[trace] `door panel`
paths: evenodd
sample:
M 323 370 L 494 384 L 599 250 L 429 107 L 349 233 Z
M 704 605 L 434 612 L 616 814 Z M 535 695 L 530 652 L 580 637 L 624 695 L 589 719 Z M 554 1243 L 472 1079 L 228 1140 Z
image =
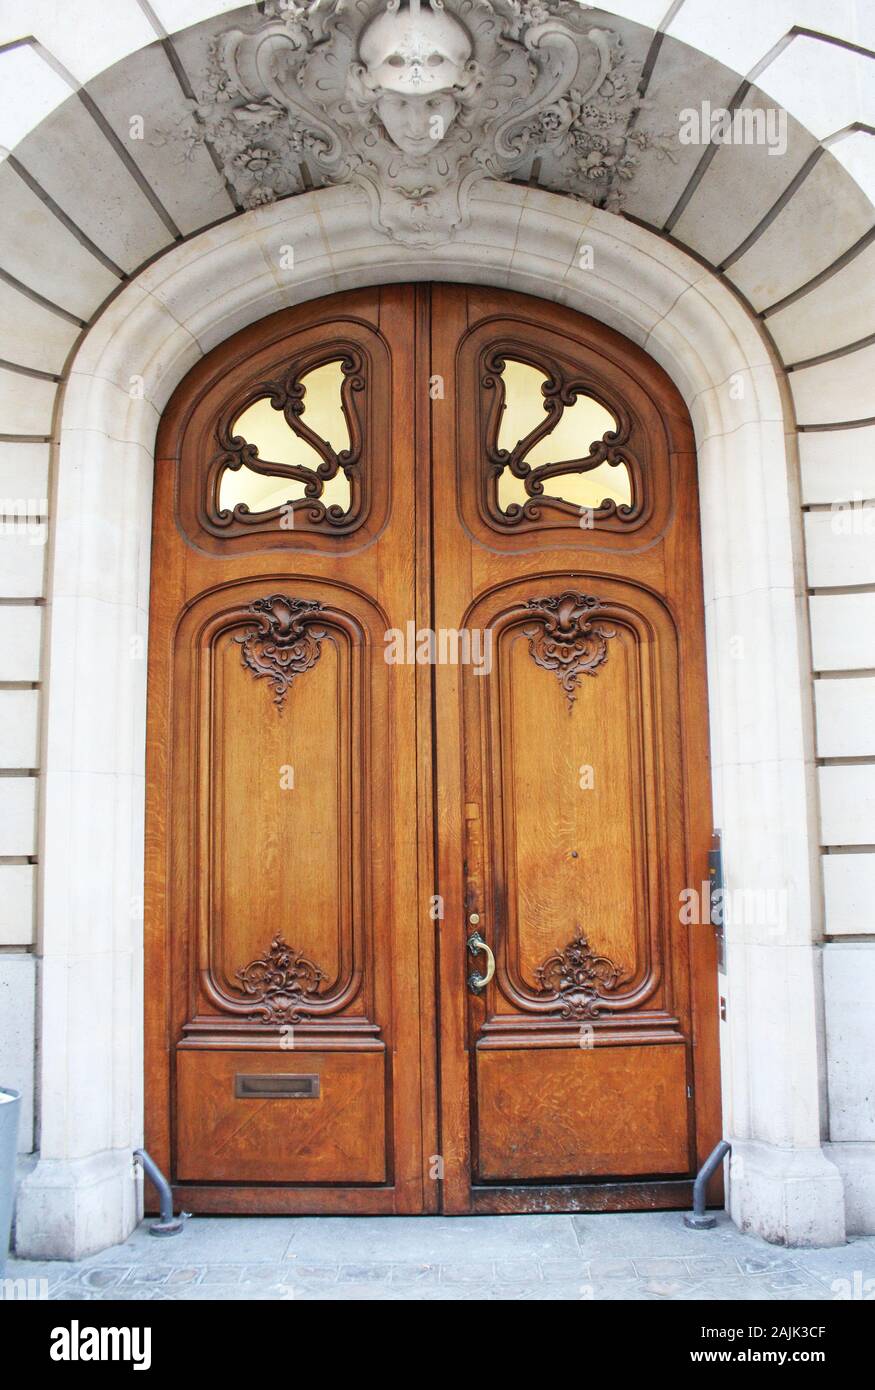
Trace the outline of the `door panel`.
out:
M 682 889 L 705 880 L 711 831 L 708 798 L 701 581 L 694 452 L 686 411 L 660 370 L 627 342 L 578 315 L 519 296 L 476 288 L 434 287 L 431 367 L 447 382 L 442 409 L 453 428 L 435 429 L 434 627 L 482 633 L 491 668 L 435 667 L 439 869 L 445 915 L 441 941 L 441 1061 L 447 1211 L 549 1209 L 552 1187 L 567 1210 L 605 1207 L 599 1184 L 633 1183 L 638 1205 L 683 1204 L 698 1164 L 719 1136 L 713 941 L 709 928 L 681 925 Z M 581 396 L 594 403 L 576 435 L 561 423 Z M 538 388 L 528 403 L 512 396 L 523 366 Z M 590 505 L 573 502 L 599 468 Z M 625 469 L 627 492 L 612 487 L 612 470 Z M 531 436 L 508 435 L 504 415 Z M 495 975 L 482 983 L 489 951 Z
M 528 584 L 505 587 L 474 606 L 465 623 L 492 633 L 493 670 L 485 680 L 465 668 L 464 761 L 467 805 L 482 805 L 483 835 L 467 854 L 469 878 L 482 881 L 484 899 L 500 900 L 504 928 L 495 948 L 494 1027 L 528 1019 L 543 1026 L 593 1017 L 628 1026 L 628 1011 L 659 1008 L 666 1000 L 661 879 L 670 866 L 682 824 L 671 824 L 664 796 L 666 760 L 679 760 L 674 623 L 651 595 L 611 579 L 599 581 L 600 596 L 564 590 L 554 577 L 534 576 Z M 598 662 L 562 687 L 563 671 L 550 668 L 549 635 L 567 612 L 566 626 L 591 629 L 577 640 L 584 662 Z M 575 950 L 597 970 L 598 996 L 567 983 Z
M 687 1073 L 683 1046 L 625 1046 L 528 1052 L 521 1050 L 478 1051 L 476 1060 L 479 1149 L 477 1178 L 486 1181 L 521 1181 L 685 1173 L 689 1168 L 686 1091 Z
M 197 908 L 199 961 L 184 1036 L 205 1031 L 217 1009 L 230 1028 L 231 1020 L 312 1029 L 317 1023 L 343 1030 L 372 1020 L 377 982 L 365 961 L 374 958 L 379 919 L 376 904 L 390 891 L 381 874 L 384 809 L 391 804 L 393 757 L 385 716 L 391 702 L 390 669 L 372 658 L 380 651 L 386 621 L 372 603 L 332 582 L 284 584 L 294 598 L 275 593 L 263 598 L 264 580 L 209 594 L 189 608 L 176 634 L 177 683 L 196 690 L 199 708 L 194 738 L 185 737 L 190 711 L 181 700 L 177 707 L 175 787 L 180 805 L 189 805 L 197 834 L 198 879 L 191 887 Z M 282 667 L 271 655 L 289 629 L 296 658 Z
M 150 661 L 147 921 L 149 1146 L 180 1188 L 182 1204 L 198 1210 L 422 1210 L 421 1025 L 430 1013 L 420 1005 L 418 904 L 427 889 L 418 879 L 415 668 L 383 660 L 386 629 L 404 626 L 416 601 L 416 524 L 413 457 L 414 291 L 403 287 L 356 293 L 281 313 L 242 332 L 204 359 L 178 390 L 161 424 L 156 471 Z M 319 398 L 312 373 L 334 362 L 338 401 Z M 269 404 L 268 434 L 250 437 L 248 409 L 261 400 Z M 311 385 L 314 419 L 328 419 L 344 437 L 328 441 L 307 429 Z M 232 503 L 241 476 L 256 502 Z M 346 487 L 344 503 L 330 501 L 337 479 Z
M 305 1052 L 291 1061 L 288 1055 L 246 1051 L 181 1052 L 178 1065 L 180 1127 L 177 1174 L 179 1181 L 244 1183 L 264 1180 L 266 1155 L 272 1155 L 269 1170 L 271 1181 L 294 1183 L 384 1183 L 387 1175 L 385 1121 L 385 1053 Z M 266 1098 L 258 1083 L 269 1084 L 274 1093 Z
M 147 1143 L 190 1211 L 375 1212 L 621 1209 L 685 1204 L 696 1169 L 719 1135 L 714 942 L 710 928 L 681 926 L 680 892 L 705 880 L 710 831 L 704 646 L 695 457 L 687 410 L 661 370 L 626 340 L 578 314 L 519 295 L 462 286 L 400 286 L 335 296 L 274 315 L 217 347 L 184 380 L 163 417 L 157 450 L 151 600 L 147 828 Z M 432 632 L 438 660 L 422 662 L 421 629 Z

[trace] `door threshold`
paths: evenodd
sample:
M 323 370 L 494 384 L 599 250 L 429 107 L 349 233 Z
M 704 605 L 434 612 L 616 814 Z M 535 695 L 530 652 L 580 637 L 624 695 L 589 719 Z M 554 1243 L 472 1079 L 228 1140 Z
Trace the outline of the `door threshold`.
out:
M 474 1186 L 471 1190 L 471 1212 L 484 1214 L 543 1213 L 585 1213 L 690 1209 L 692 1201 L 693 1179 L 687 1178 L 679 1180 L 661 1180 L 641 1182 L 594 1183 L 540 1186 Z

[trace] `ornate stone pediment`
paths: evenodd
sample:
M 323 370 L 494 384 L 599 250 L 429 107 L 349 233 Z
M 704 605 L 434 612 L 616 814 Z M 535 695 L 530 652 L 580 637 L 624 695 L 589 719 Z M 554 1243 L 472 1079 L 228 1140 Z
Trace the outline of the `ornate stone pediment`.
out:
M 314 185 L 353 182 L 368 192 L 374 226 L 400 243 L 428 246 L 448 240 L 466 221 L 470 189 L 478 180 L 526 176 L 535 158 L 552 168 L 557 186 L 614 210 L 621 204 L 623 182 L 633 178 L 643 150 L 654 147 L 657 156 L 671 155 L 670 146 L 630 122 L 637 109 L 637 65 L 629 62 L 617 33 L 587 22 L 586 11 L 576 4 L 519 0 L 312 0 L 267 0 L 262 21 L 250 29 L 230 28 L 213 45 L 211 66 L 190 135 L 211 142 L 222 161 L 224 174 L 245 206 L 256 206 Z

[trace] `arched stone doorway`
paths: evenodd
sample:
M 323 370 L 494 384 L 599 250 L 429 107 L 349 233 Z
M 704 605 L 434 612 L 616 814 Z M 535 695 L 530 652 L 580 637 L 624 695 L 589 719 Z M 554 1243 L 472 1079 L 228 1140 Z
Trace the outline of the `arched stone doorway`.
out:
M 773 882 L 787 888 L 793 901 L 789 933 L 777 948 L 767 932 L 746 929 L 728 943 L 723 1051 L 726 1130 L 742 1163 L 730 1184 L 734 1219 L 774 1239 L 827 1243 L 842 1238 L 842 1181 L 821 1150 L 822 1121 L 818 1063 L 821 1035 L 812 903 L 810 748 L 795 570 L 797 545 L 782 399 L 768 347 L 738 301 L 695 262 L 631 224 L 544 193 L 505 186 L 473 197 L 470 228 L 426 258 L 375 238 L 364 199 L 349 189 L 322 190 L 196 237 L 148 269 L 110 305 L 80 348 L 65 392 L 51 592 L 51 665 L 70 674 L 50 690 L 45 808 L 45 992 L 41 1063 L 44 1102 L 41 1159 L 21 1190 L 18 1234 L 24 1248 L 40 1252 L 41 1230 L 69 1232 L 68 1250 L 80 1252 L 123 1238 L 136 1217 L 136 1192 L 128 1155 L 141 1136 L 140 918 L 145 670 L 141 640 L 145 635 L 152 455 L 159 413 L 186 369 L 234 330 L 278 308 L 349 286 L 424 278 L 499 284 L 570 304 L 628 335 L 663 365 L 690 406 L 698 446 L 716 823 L 725 831 L 730 886 L 757 892 Z M 70 824 L 94 823 L 96 815 L 112 826 L 113 861 L 99 866 L 71 845 Z M 273 252 L 287 243 L 301 248 L 292 270 L 280 272 Z M 747 644 L 743 673 L 733 661 L 731 640 L 743 625 Z M 98 990 L 70 990 L 70 968 L 101 982 Z M 592 269 L 580 269 L 576 253 L 583 239 L 593 248 Z

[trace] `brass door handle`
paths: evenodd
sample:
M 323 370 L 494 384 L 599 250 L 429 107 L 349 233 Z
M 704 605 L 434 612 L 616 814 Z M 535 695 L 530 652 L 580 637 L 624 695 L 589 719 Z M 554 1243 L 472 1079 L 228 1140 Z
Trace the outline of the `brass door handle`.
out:
M 491 980 L 495 971 L 495 959 L 492 951 L 478 931 L 474 931 L 467 939 L 467 949 L 473 955 L 483 952 L 487 957 L 486 974 L 480 974 L 474 971 L 468 976 L 468 988 L 476 993 L 480 993 Z

